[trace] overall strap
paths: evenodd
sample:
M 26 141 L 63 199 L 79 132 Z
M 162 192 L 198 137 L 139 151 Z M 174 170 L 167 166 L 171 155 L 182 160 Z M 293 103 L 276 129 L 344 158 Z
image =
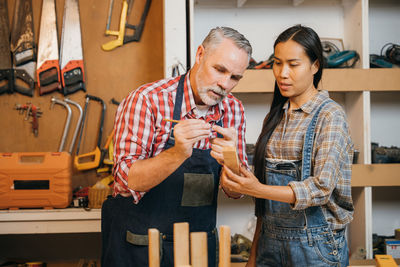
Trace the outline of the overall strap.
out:
M 302 166 L 302 180 L 303 180 L 310 176 L 311 173 L 312 153 L 314 142 L 315 131 L 316 125 L 319 115 L 321 111 L 324 106 L 332 101 L 331 99 L 327 99 L 321 104 L 312 119 L 308 126 L 304 139 L 303 149 Z

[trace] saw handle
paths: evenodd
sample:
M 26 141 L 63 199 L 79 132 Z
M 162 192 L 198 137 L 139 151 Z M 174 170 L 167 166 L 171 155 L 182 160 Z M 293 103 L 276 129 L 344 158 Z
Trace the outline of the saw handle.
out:
M 14 70 L 14 77 L 15 81 L 18 79 L 22 80 L 28 87 L 23 87 L 25 86 L 20 85 L 20 83 L 15 83 L 14 87 L 14 91 L 15 91 L 21 94 L 32 97 L 33 96 L 34 88 L 34 81 L 32 77 L 23 69 L 18 69 Z
M 11 69 L 2 69 L 4 70 L 0 70 L 0 82 L 3 82 L 1 81 L 6 80 L 5 85 L 1 86 L 0 87 L 0 95 L 7 92 L 9 94 L 13 93 L 14 89 L 14 83 L 13 70 Z
M 86 101 L 82 120 L 81 131 L 79 139 L 77 146 L 77 154 L 74 159 L 74 164 L 77 170 L 86 170 L 95 168 L 99 167 L 101 158 L 101 151 L 100 151 L 103 128 L 106 106 L 104 102 L 101 98 L 87 94 L 86 97 Z M 94 151 L 84 154 L 78 156 L 80 142 L 81 140 L 83 130 L 83 126 L 87 112 L 87 108 L 90 100 L 99 102 L 102 106 L 102 110 L 100 120 L 100 124 L 98 136 L 98 140 L 97 145 Z

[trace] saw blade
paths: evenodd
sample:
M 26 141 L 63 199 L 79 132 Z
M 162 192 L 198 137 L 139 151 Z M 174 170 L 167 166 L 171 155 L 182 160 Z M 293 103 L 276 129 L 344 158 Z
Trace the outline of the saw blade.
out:
M 86 91 L 83 84 L 84 80 L 83 55 L 80 23 L 79 8 L 78 0 L 65 0 L 62 32 L 60 48 L 60 63 L 62 84 L 64 88 L 63 93 L 66 95 L 74 92 L 80 89 Z
M 11 36 L 11 51 L 13 55 L 13 59 L 14 77 L 15 81 L 14 90 L 24 95 L 33 96 L 36 66 L 36 51 L 34 39 L 33 16 L 31 0 L 16 0 L 15 3 L 14 13 Z
M 40 95 L 61 89 L 60 83 L 59 56 L 56 21 L 55 3 L 54 0 L 43 0 L 40 25 L 40 30 L 38 46 L 37 73 L 37 80 Z
M 13 90 L 13 76 L 12 67 L 10 46 L 9 41 L 10 37 L 9 24 L 7 1 L 5 0 L 0 0 L 0 94 L 7 92 L 12 94 Z

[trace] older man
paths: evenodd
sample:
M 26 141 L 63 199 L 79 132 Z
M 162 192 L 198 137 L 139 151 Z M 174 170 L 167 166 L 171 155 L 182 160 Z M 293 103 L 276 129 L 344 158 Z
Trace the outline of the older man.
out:
M 243 164 L 248 165 L 245 150 L 245 120 L 243 107 L 240 101 L 230 94 L 241 78 L 248 65 L 252 50 L 251 45 L 245 37 L 235 30 L 227 27 L 219 27 L 211 30 L 197 50 L 195 64 L 188 73 L 179 77 L 161 80 L 141 86 L 125 98 L 118 108 L 115 121 L 115 134 L 114 175 L 115 179 L 114 196 L 105 201 L 102 211 L 102 231 L 103 237 L 102 266 L 148 266 L 148 249 L 147 232 L 149 228 L 157 228 L 161 234 L 161 266 L 173 266 L 173 223 L 178 222 L 189 222 L 190 231 L 208 232 L 208 256 L 209 266 L 216 266 L 216 209 L 219 180 L 223 161 L 222 146 L 237 146 L 238 155 Z M 224 189 L 228 196 L 235 198 L 241 196 Z

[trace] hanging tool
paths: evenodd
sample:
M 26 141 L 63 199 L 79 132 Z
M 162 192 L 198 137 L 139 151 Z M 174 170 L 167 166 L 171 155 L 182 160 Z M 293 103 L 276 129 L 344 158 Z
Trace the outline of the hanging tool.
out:
M 39 41 L 38 49 L 37 72 L 37 81 L 39 88 L 39 94 L 41 95 L 61 89 L 60 79 L 59 58 L 57 31 L 56 23 L 55 0 L 43 0 L 42 6 Z
M 58 151 L 58 152 L 62 152 L 64 148 L 64 146 L 69 129 L 71 118 L 71 109 L 67 103 L 61 100 L 56 98 L 57 97 L 52 97 L 51 100 L 52 103 L 51 108 L 53 108 L 54 104 L 58 104 L 64 106 L 67 110 L 67 119 L 65 124 L 63 133 L 60 145 Z
M 64 101 L 69 104 L 76 106 L 79 112 L 79 116 L 77 122 L 73 136 L 70 146 L 69 151 L 68 151 L 71 155 L 72 153 L 76 139 L 77 136 L 79 131 L 79 128 L 81 124 L 83 112 L 81 107 L 78 103 L 71 100 L 67 98 L 65 98 Z
M 99 167 L 100 163 L 101 155 L 101 151 L 100 151 L 103 129 L 106 106 L 103 100 L 98 97 L 87 94 L 85 104 L 83 115 L 81 126 L 79 139 L 77 144 L 76 155 L 74 159 L 74 164 L 77 170 L 84 170 L 93 169 Z M 90 100 L 98 101 L 102 106 L 102 110 L 100 120 L 98 135 L 97 145 L 95 149 L 91 152 L 85 154 L 79 155 L 80 143 L 83 135 L 84 125 Z
M 102 45 L 102 49 L 106 51 L 110 51 L 124 44 L 131 42 L 139 42 L 144 28 L 146 18 L 151 4 L 151 0 L 146 0 L 139 24 L 134 25 L 127 23 L 130 12 L 133 4 L 133 0 L 123 0 L 121 13 L 119 27 L 119 31 L 111 31 L 110 26 L 114 0 L 110 0 L 109 11 L 107 22 L 105 36 L 112 35 L 118 38 L 107 43 Z M 130 35 L 125 35 L 126 28 L 134 30 L 134 34 Z
M 32 131 L 37 138 L 38 134 L 38 127 L 39 129 L 38 118 L 42 116 L 42 111 L 40 111 L 40 107 L 38 107 L 30 103 L 28 103 L 24 105 L 18 104 L 16 104 L 14 108 L 15 109 L 19 111 L 19 114 L 23 114 L 26 112 L 24 119 L 24 120 L 28 120 L 30 116 L 31 118 L 32 116 L 32 122 L 31 120 L 32 127 Z
M 99 169 L 98 167 L 97 172 L 98 173 L 106 172 L 110 172 L 112 171 L 113 161 L 113 149 L 114 145 L 113 144 L 114 130 L 113 128 L 111 132 L 108 136 L 105 144 L 101 152 L 102 152 Z M 119 107 L 120 102 L 112 98 L 110 102 L 115 105 Z
M 113 162 L 113 144 L 112 140 L 114 136 L 114 130 L 112 130 L 112 131 L 107 138 L 106 142 L 102 150 L 101 151 L 101 155 L 100 162 L 99 166 L 96 171 L 97 173 L 110 172 L 112 168 Z M 105 157 L 108 156 L 108 158 Z
M 13 89 L 14 81 L 12 67 L 10 48 L 9 40 L 10 38 L 9 23 L 7 3 L 7 0 L 0 0 L 0 94 L 6 93 L 13 93 Z
M 79 9 L 79 5 L 78 0 L 66 0 L 64 6 L 64 11 L 62 32 L 60 50 L 60 58 L 61 78 L 63 89 L 63 94 L 68 95 L 80 90 L 86 92 L 84 75 L 82 46 L 80 22 Z
M 33 14 L 32 9 L 32 4 L 31 0 L 16 0 L 15 3 L 14 13 L 11 36 L 11 50 L 13 57 L 14 81 L 14 91 L 29 96 L 33 96 L 36 65 L 36 51 L 34 39 Z

